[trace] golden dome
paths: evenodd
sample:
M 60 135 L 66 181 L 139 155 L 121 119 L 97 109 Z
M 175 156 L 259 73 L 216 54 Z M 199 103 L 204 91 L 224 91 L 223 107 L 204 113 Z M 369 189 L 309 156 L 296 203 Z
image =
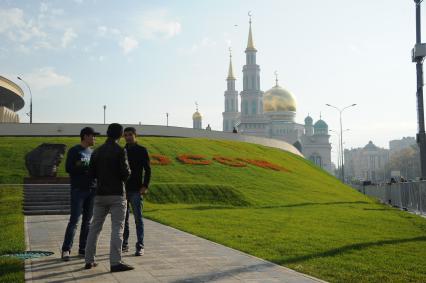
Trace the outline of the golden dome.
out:
M 264 112 L 269 112 L 292 111 L 296 112 L 296 101 L 292 93 L 276 84 L 274 87 L 269 90 L 264 94 L 263 103 L 263 108 Z
M 193 120 L 202 119 L 202 118 L 201 114 L 197 111 L 193 114 L 192 118 Z

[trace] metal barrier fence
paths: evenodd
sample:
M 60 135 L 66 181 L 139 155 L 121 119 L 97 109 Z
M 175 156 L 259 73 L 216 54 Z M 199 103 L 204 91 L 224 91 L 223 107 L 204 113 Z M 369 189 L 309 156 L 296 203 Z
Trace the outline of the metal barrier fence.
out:
M 353 187 L 362 193 L 367 195 L 375 197 L 383 203 L 391 205 L 417 214 L 421 214 L 426 215 L 426 181 L 419 182 L 411 182 L 388 184 L 369 185 L 363 186 L 355 186 Z

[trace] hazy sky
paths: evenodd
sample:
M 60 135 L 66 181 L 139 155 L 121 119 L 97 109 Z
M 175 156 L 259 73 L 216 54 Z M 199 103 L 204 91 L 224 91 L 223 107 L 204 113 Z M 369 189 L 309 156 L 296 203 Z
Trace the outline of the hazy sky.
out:
M 274 71 L 278 70 L 280 83 L 294 94 L 298 102 L 297 121 L 301 123 L 309 112 L 316 121 L 321 113 L 332 130 L 338 128 L 338 112 L 324 105 L 346 106 L 355 102 L 359 105 L 344 113 L 344 127 L 351 130 L 345 134 L 346 147 L 364 146 L 370 140 L 383 147 L 388 147 L 388 140 L 416 134 L 415 64 L 411 63 L 410 53 L 415 40 L 415 9 L 413 1 L 391 0 L 363 0 L 249 1 L 245 0 L 116 1 L 77 0 L 73 1 L 0 1 L 0 74 L 20 83 L 14 77 L 21 74 L 30 84 L 34 93 L 34 122 L 84 122 L 103 123 L 103 105 L 107 104 L 107 122 L 154 124 L 165 124 L 165 113 L 170 112 L 170 125 L 192 127 L 191 116 L 195 109 L 195 100 L 199 103 L 205 127 L 209 122 L 214 130 L 222 130 L 222 115 L 228 63 L 228 46 L 232 47 L 238 91 L 242 89 L 242 69 L 248 30 L 248 11 L 252 10 L 254 40 L 261 72 L 261 89 L 265 91 L 274 85 Z M 22 122 L 27 120 L 26 109 L 20 112 Z

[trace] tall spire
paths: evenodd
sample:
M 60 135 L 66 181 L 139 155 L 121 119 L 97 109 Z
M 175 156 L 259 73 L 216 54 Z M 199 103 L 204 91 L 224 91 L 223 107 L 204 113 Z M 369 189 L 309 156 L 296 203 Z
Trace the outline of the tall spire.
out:
M 227 79 L 229 80 L 231 79 L 235 80 L 235 77 L 233 73 L 232 58 L 232 51 L 230 46 L 229 48 L 229 64 L 228 75 Z
M 257 51 L 255 47 L 254 46 L 252 33 L 251 22 L 252 24 L 251 15 L 251 11 L 248 12 L 249 20 L 249 32 L 247 46 L 246 51 Z
M 278 87 L 279 86 L 278 83 L 278 72 L 276 71 L 274 72 L 276 85 Z

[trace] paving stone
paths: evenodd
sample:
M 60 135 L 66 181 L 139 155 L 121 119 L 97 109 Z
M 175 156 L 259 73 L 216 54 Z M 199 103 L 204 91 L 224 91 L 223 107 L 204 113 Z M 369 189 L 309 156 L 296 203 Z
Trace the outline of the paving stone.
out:
M 142 282 L 146 283 L 157 282 L 179 283 L 188 282 L 219 282 L 223 283 L 246 282 L 252 283 L 257 282 L 267 283 L 278 282 L 299 283 L 324 282 L 319 280 L 212 242 L 152 221 L 145 220 L 145 255 L 141 257 L 135 257 L 133 248 L 136 241 L 134 222 L 130 220 L 130 251 L 123 254 L 123 261 L 134 266 L 136 270 L 119 273 L 109 273 L 109 247 L 111 227 L 111 220 L 107 219 L 99 239 L 96 261 L 100 264 L 95 268 L 88 270 L 84 270 L 84 260 L 76 255 L 78 247 L 73 248 L 71 260 L 64 263 L 59 257 L 65 230 L 69 216 L 65 215 L 32 215 L 25 217 L 27 249 L 53 251 L 54 255 L 25 261 L 25 277 L 27 282 L 99 282 L 104 283 L 115 282 Z M 78 245 L 79 230 L 73 242 Z

